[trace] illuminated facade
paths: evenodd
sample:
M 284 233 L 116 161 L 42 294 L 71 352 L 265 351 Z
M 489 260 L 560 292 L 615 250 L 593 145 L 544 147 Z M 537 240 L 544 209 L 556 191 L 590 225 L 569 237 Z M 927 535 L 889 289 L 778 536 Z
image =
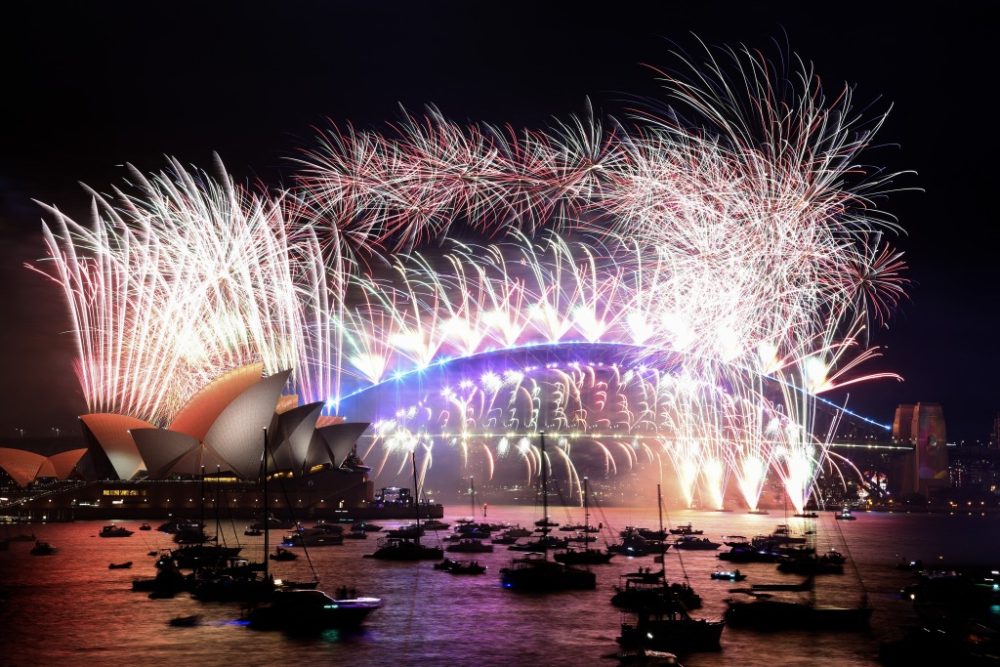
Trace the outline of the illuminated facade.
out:
M 921 403 L 914 405 L 901 405 L 897 407 L 893 423 L 893 438 L 896 443 L 913 445 L 914 449 L 911 459 L 904 471 L 901 490 L 904 495 L 918 494 L 927 497 L 949 486 L 949 479 L 946 427 L 942 405 L 935 403 Z

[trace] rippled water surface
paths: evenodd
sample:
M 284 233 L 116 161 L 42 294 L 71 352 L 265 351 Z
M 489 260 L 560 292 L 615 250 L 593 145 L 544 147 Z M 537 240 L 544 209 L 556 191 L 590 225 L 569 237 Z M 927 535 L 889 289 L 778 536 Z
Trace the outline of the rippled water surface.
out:
M 14 526 L 10 533 L 32 532 L 60 549 L 53 557 L 31 557 L 29 543 L 11 543 L 9 552 L 0 552 L 0 662 L 4 665 L 277 665 L 543 665 L 618 664 L 600 657 L 612 653 L 623 615 L 608 603 L 620 574 L 653 564 L 652 557 L 636 559 L 615 558 L 610 565 L 596 566 L 598 590 L 533 596 L 501 589 L 497 571 L 516 554 L 499 545 L 494 553 L 476 555 L 490 569 L 481 577 L 460 577 L 433 570 L 432 563 L 391 563 L 362 558 L 374 549 L 375 538 L 309 550 L 323 590 L 333 591 L 342 584 L 384 599 L 385 607 L 371 615 L 363 632 L 345 637 L 333 632 L 306 639 L 255 631 L 241 625 L 239 605 L 199 603 L 185 594 L 169 600 L 152 600 L 129 589 L 132 578 L 154 574 L 150 550 L 170 546 L 169 536 L 152 530 L 121 539 L 98 539 L 101 522 Z M 876 609 L 871 633 L 762 633 L 726 628 L 720 653 L 686 655 L 684 665 L 875 665 L 879 641 L 897 636 L 911 617 L 909 605 L 896 594 L 911 576 L 894 568 L 902 556 L 924 560 L 985 561 L 999 552 L 998 517 L 891 514 L 860 514 L 855 522 L 835 522 L 830 514 L 816 521 L 818 548 L 846 548 L 858 566 L 842 576 L 819 577 L 816 594 L 819 602 L 856 604 L 864 587 Z M 696 615 L 721 616 L 731 583 L 712 581 L 709 575 L 719 564 L 715 552 L 686 552 L 681 561 L 672 549 L 667 562 L 668 577 L 679 580 L 686 573 L 705 605 Z M 691 522 L 709 537 L 764 534 L 786 520 L 779 512 L 766 516 L 689 511 L 670 514 L 673 524 Z M 656 526 L 655 508 L 649 510 L 607 509 L 591 518 L 617 530 L 627 525 Z M 529 525 L 539 513 L 532 507 L 491 507 L 489 520 Z M 740 565 L 751 583 L 798 580 L 776 572 L 772 564 Z M 261 558 L 263 538 L 244 538 L 241 522 L 222 531 L 231 543 L 238 532 L 246 556 Z M 277 577 L 310 579 L 309 564 L 303 560 L 272 565 Z M 196 628 L 173 628 L 166 624 L 171 617 L 201 613 L 206 623 Z M 109 562 L 135 561 L 132 570 L 108 570 Z M 554 520 L 570 520 L 568 510 L 554 509 Z M 794 528 L 808 525 L 804 520 L 789 519 Z M 139 522 L 123 522 L 135 530 Z

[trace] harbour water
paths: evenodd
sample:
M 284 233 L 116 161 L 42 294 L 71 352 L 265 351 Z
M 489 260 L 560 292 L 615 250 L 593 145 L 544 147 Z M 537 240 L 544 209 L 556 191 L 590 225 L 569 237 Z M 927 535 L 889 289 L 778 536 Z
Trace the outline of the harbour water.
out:
M 624 616 L 608 602 L 620 574 L 655 565 L 652 558 L 614 558 L 610 565 L 596 566 L 598 590 L 544 595 L 519 594 L 500 588 L 498 570 L 517 554 L 498 544 L 492 554 L 456 555 L 457 559 L 475 558 L 490 568 L 483 576 L 454 576 L 432 569 L 432 562 L 396 563 L 362 558 L 374 550 L 376 537 L 308 550 L 322 589 L 332 592 L 342 585 L 386 601 L 358 634 L 329 633 L 305 638 L 252 630 L 242 623 L 240 605 L 200 603 L 184 593 L 173 599 L 153 600 L 130 590 L 132 578 L 154 574 L 150 550 L 171 547 L 170 536 L 154 530 L 115 540 L 96 537 L 104 522 L 10 526 L 10 534 L 33 532 L 59 549 L 55 556 L 29 556 L 30 543 L 14 542 L 0 557 L 0 665 L 22 667 L 41 665 L 178 665 L 201 667 L 244 665 L 614 665 L 618 662 L 601 657 L 616 651 L 615 639 Z M 716 542 L 722 535 L 754 535 L 771 532 L 778 523 L 790 523 L 794 531 L 815 528 L 818 551 L 837 547 L 853 560 L 843 574 L 817 577 L 816 601 L 854 605 L 865 592 L 875 609 L 869 633 L 757 632 L 726 627 L 721 652 L 692 654 L 682 658 L 687 667 L 726 665 L 877 665 L 878 642 L 900 637 L 913 617 L 910 603 L 898 595 L 913 575 L 895 568 L 902 557 L 932 562 L 987 562 L 1000 551 L 998 516 L 888 513 L 859 513 L 855 522 L 838 522 L 827 512 L 817 520 L 785 518 L 779 511 L 766 515 L 685 511 L 668 514 L 672 525 L 690 522 Z M 743 584 L 710 580 L 710 573 L 722 564 L 714 551 L 688 551 L 679 556 L 672 548 L 667 557 L 667 578 L 680 581 L 686 575 L 705 603 L 695 616 L 720 617 L 731 587 L 775 581 L 795 582 L 802 577 L 777 573 L 773 564 L 739 565 L 749 577 Z M 616 531 L 630 524 L 656 528 L 656 509 L 602 509 L 590 518 Z M 488 521 L 530 524 L 540 515 L 535 507 L 491 507 Z M 243 556 L 262 558 L 263 537 L 243 537 L 244 522 L 223 525 L 223 537 L 244 544 Z M 276 576 L 299 580 L 311 578 L 310 564 L 302 556 L 296 561 L 271 564 Z M 201 614 L 204 624 L 191 628 L 168 627 L 170 617 Z M 550 514 L 555 521 L 582 521 L 582 512 L 553 508 Z M 108 570 L 109 562 L 134 561 L 132 570 Z M 445 521 L 452 522 L 462 514 L 447 510 Z M 274 530 L 270 537 L 274 545 L 283 531 Z M 137 521 L 122 524 L 137 530 Z

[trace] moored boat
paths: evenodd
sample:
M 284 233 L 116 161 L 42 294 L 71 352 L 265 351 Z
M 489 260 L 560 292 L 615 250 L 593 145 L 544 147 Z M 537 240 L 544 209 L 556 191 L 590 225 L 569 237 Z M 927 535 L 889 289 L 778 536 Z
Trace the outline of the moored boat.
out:
M 700 538 L 693 535 L 684 535 L 675 540 L 673 544 L 675 549 L 690 550 L 717 550 L 722 544 L 711 541 L 707 538 Z
M 816 605 L 813 601 L 785 600 L 758 597 L 757 599 L 745 600 L 727 599 L 726 621 L 735 626 L 742 626 L 762 630 L 798 629 L 819 630 L 865 630 L 869 625 L 872 609 L 865 599 L 858 607 L 845 607 L 825 605 Z
M 30 555 L 37 556 L 54 555 L 58 550 L 47 542 L 41 541 L 37 541 L 30 551 Z
M 104 538 L 121 538 L 128 537 L 134 534 L 134 532 L 123 527 L 111 524 L 103 527 L 99 533 L 99 537 Z
M 263 630 L 276 629 L 299 632 L 338 628 L 350 628 L 360 626 L 371 613 L 383 606 L 380 598 L 362 597 L 335 599 L 318 590 L 298 590 L 275 592 L 270 604 L 253 610 L 247 617 L 250 627 Z
M 623 623 L 621 627 L 621 635 L 616 639 L 623 648 L 648 649 L 678 653 L 719 650 L 721 637 L 725 624 L 725 619 L 695 619 L 688 614 L 682 605 L 676 603 L 664 608 L 639 610 L 635 623 Z

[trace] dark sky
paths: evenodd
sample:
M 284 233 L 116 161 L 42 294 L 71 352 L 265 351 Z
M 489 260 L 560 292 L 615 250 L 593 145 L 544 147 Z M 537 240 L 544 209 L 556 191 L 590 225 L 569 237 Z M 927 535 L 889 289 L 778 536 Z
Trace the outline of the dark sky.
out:
M 330 118 L 372 127 L 399 117 L 399 103 L 413 110 L 434 102 L 451 118 L 538 127 L 583 110 L 586 95 L 603 112 L 621 115 L 631 95 L 655 96 L 657 88 L 642 63 L 671 66 L 670 40 L 694 50 L 693 32 L 710 45 L 750 45 L 778 55 L 774 39 L 813 62 L 827 87 L 856 83 L 858 102 L 894 110 L 880 137 L 885 146 L 867 155 L 870 163 L 919 172 L 902 183 L 925 191 L 894 195 L 884 207 L 899 216 L 909 235 L 897 240 L 910 262 L 911 297 L 874 341 L 888 346 L 885 358 L 871 368 L 896 370 L 906 383 L 881 382 L 854 389 L 849 406 L 888 423 L 898 402 L 935 401 L 944 404 L 951 440 L 985 437 L 997 407 L 996 300 L 999 284 L 994 236 L 998 151 L 995 108 L 997 12 L 989 3 L 937 3 L 937 9 L 878 3 L 606 3 L 589 7 L 582 3 L 444 2 L 361 2 L 325 3 L 133 3 L 24 3 L 5 9 L 0 36 L 0 282 L 0 438 L 21 427 L 40 435 L 53 427 L 72 428 L 83 407 L 72 370 L 73 348 L 59 293 L 21 265 L 41 255 L 39 198 L 83 218 L 88 202 L 78 181 L 103 189 L 122 178 L 126 160 L 145 170 L 161 169 L 166 153 L 208 168 L 216 150 L 237 177 L 277 183 L 290 171 L 285 157 L 310 142 L 311 126 Z

